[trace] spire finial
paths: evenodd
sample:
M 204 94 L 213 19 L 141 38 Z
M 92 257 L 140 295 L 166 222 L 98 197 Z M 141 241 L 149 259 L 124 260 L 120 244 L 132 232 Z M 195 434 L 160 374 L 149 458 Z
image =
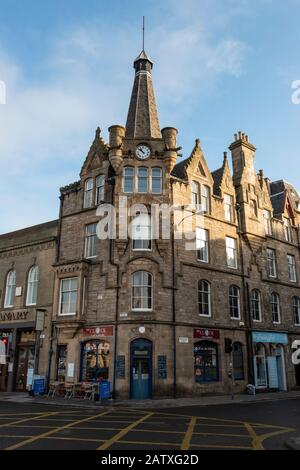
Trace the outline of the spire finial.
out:
M 145 39 L 145 16 L 143 16 L 143 26 L 142 30 L 143 28 L 142 41 L 142 51 L 144 51 Z

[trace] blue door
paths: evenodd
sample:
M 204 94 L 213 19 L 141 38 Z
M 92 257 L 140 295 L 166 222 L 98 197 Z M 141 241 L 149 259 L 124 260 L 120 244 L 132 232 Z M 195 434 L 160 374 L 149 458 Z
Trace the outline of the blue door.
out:
M 152 342 L 144 339 L 139 339 L 131 342 L 131 398 L 136 399 L 142 399 L 151 398 L 152 392 Z

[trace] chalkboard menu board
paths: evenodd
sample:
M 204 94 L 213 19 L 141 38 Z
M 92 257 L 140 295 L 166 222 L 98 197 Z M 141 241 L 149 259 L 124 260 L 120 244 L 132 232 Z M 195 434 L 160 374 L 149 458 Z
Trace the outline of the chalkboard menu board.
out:
M 119 379 L 125 379 L 125 356 L 123 355 L 119 355 L 121 356 L 117 356 L 116 365 L 116 377 Z
M 166 379 L 167 377 L 167 358 L 164 354 L 164 356 L 158 356 L 158 379 Z

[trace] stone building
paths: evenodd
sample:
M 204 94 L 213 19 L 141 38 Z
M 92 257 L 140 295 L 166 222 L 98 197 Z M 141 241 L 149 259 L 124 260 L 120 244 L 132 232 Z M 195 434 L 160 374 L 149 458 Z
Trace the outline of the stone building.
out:
M 46 310 L 44 330 L 41 336 L 38 358 L 39 372 L 48 378 L 49 373 L 49 358 L 52 318 L 54 275 L 52 265 L 55 261 L 57 228 L 57 220 L 32 227 L 6 234 L 0 236 L 0 391 L 24 391 L 31 382 L 34 369 L 36 338 L 35 328 L 36 324 L 36 309 Z
M 283 180 L 272 182 L 254 170 L 255 148 L 246 134 L 239 132 L 230 146 L 233 171 L 231 175 L 226 152 L 221 168 L 211 173 L 197 138 L 191 156 L 180 161 L 176 128 L 160 128 L 152 82 L 152 62 L 143 50 L 134 62 L 135 75 L 126 126 L 114 125 L 109 128 L 109 144 L 103 141 L 99 127 L 80 173 L 80 180 L 61 189 L 59 218 L 57 229 L 56 255 L 50 251 L 44 277 L 54 275 L 53 297 L 46 310 L 52 321 L 44 335 L 50 339 L 48 368 L 51 380 L 64 380 L 71 382 L 109 379 L 115 396 L 137 398 L 161 396 L 192 396 L 209 393 L 243 392 L 248 383 L 255 383 L 259 390 L 285 390 L 300 386 L 300 370 L 291 361 L 293 340 L 300 339 L 299 243 L 300 199 L 294 188 Z M 161 228 L 168 218 L 163 208 L 176 207 L 168 220 L 170 226 L 169 237 L 153 237 L 154 218 L 152 210 L 158 204 L 162 212 L 158 216 Z M 99 221 L 112 205 L 115 209 L 116 232 L 109 226 L 110 237 L 99 240 Z M 196 235 L 196 242 L 187 249 L 187 240 L 178 238 L 176 234 L 186 223 Z M 8 272 L 13 266 L 13 258 L 1 271 L 3 291 L 1 308 L 6 312 L 3 299 Z M 125 203 L 130 210 L 131 237 L 123 234 Z M 18 234 L 9 237 L 12 249 Z M 187 212 L 179 211 L 187 206 Z

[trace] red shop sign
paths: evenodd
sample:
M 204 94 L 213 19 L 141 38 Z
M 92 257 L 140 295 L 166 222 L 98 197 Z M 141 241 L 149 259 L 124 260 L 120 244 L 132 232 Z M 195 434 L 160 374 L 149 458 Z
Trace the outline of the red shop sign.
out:
M 100 337 L 113 336 L 113 326 L 107 326 L 103 327 L 92 327 L 84 328 L 83 330 L 83 334 L 87 336 L 98 336 Z
M 219 330 L 208 329 L 202 328 L 196 328 L 198 329 L 194 329 L 194 338 L 211 339 L 217 340 L 220 338 L 220 334 Z

